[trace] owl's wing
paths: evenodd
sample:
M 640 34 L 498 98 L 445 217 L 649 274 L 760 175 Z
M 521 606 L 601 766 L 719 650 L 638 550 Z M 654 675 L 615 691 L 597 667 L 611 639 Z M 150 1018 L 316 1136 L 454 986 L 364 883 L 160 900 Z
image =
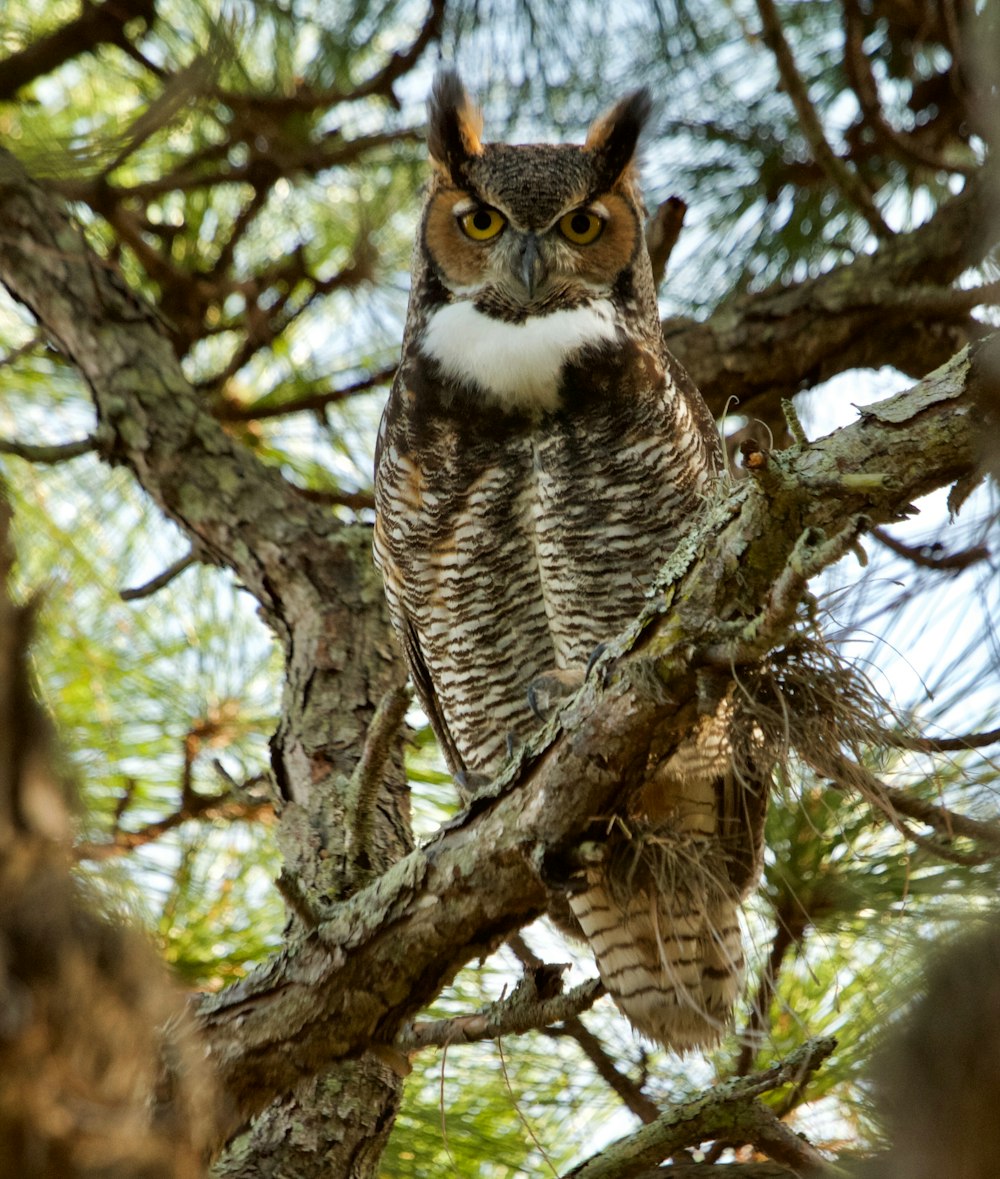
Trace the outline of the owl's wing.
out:
M 410 619 L 404 615 L 399 621 L 398 629 L 411 677 L 446 761 L 452 773 L 458 775 L 466 775 L 466 767 L 450 731 L 440 706 L 427 665 L 422 652 L 417 632 Z

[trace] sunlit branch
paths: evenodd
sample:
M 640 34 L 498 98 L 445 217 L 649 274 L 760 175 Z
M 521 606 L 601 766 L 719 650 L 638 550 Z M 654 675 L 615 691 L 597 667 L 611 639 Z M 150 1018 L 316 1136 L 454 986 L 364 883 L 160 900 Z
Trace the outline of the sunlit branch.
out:
M 166 587 L 178 576 L 199 561 L 196 551 L 192 548 L 188 553 L 172 563 L 159 574 L 140 586 L 121 590 L 119 596 L 124 601 L 134 601 L 149 597 Z
M 756 0 L 764 40 L 773 53 L 783 85 L 794 106 L 802 132 L 810 146 L 817 161 L 832 181 L 855 206 L 878 238 L 892 236 L 875 205 L 871 194 L 857 173 L 836 154 L 827 140 L 820 120 L 808 96 L 806 85 L 797 68 L 778 16 L 773 0 Z
M 57 464 L 97 450 L 98 444 L 95 438 L 89 436 L 73 442 L 53 445 L 25 443 L 10 439 L 0 438 L 0 453 L 18 457 L 27 461 L 43 464 Z
M 569 1019 L 590 1008 L 605 991 L 599 979 L 591 979 L 566 992 L 542 1000 L 536 990 L 525 976 L 508 999 L 501 1000 L 482 1011 L 471 1015 L 436 1021 L 419 1021 L 405 1026 L 394 1043 L 395 1047 L 407 1053 L 430 1047 L 440 1047 L 495 1039 L 500 1036 L 521 1034 Z

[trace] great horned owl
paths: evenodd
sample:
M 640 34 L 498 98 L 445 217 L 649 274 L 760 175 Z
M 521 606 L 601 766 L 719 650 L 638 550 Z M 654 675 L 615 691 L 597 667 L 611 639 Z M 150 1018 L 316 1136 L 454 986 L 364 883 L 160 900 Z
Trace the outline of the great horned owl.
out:
M 645 90 L 626 97 L 592 125 L 583 146 L 482 143 L 481 122 L 454 73 L 435 82 L 429 112 L 431 175 L 417 240 L 402 360 L 381 424 L 376 459 L 375 556 L 414 682 L 451 769 L 466 784 L 496 774 L 513 744 L 537 734 L 541 722 L 529 699 L 536 684 L 579 683 L 594 649 L 636 618 L 656 573 L 691 525 L 720 476 L 721 452 L 715 425 L 697 390 L 663 346 L 633 155 L 651 103 Z M 649 863 L 639 854 L 592 870 L 569 901 L 610 993 L 637 1029 L 676 1049 L 712 1042 L 727 1021 L 743 970 L 737 905 L 759 869 L 761 799 L 744 797 L 726 769 L 725 700 L 680 749 L 667 750 L 626 812 L 629 829 L 661 852 Z

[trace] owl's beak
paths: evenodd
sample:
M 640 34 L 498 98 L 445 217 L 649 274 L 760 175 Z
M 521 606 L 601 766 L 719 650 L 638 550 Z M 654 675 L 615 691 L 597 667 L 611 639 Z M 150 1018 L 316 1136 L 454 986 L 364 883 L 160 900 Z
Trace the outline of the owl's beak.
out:
M 520 251 L 519 264 L 519 276 L 528 293 L 529 298 L 533 297 L 538 287 L 546 276 L 547 272 L 545 264 L 538 247 L 537 237 L 530 232 L 524 238 Z

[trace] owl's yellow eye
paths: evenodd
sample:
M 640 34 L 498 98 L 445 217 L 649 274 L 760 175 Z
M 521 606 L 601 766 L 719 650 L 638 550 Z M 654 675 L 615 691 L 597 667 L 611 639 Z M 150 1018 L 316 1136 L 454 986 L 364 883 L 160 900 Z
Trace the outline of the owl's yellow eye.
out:
M 571 242 L 578 245 L 588 245 L 595 241 L 600 235 L 604 227 L 604 220 L 595 213 L 582 209 L 578 209 L 564 215 L 558 222 L 560 232 Z
M 480 207 L 460 217 L 459 223 L 464 233 L 470 238 L 476 241 L 487 241 L 498 236 L 506 224 L 506 219 L 497 211 L 486 206 Z

